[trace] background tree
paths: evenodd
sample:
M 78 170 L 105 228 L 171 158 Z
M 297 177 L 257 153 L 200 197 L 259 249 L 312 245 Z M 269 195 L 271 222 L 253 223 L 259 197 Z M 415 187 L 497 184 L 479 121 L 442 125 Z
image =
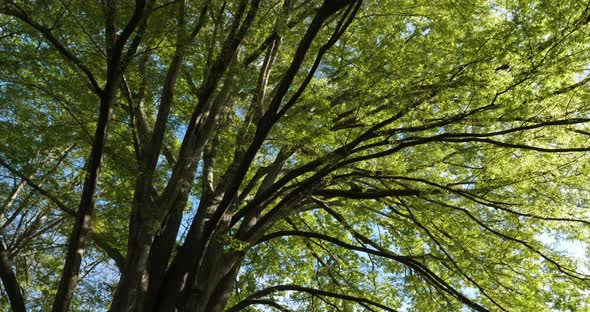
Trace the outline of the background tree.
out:
M 0 306 L 18 311 L 265 311 L 269 309 L 315 311 L 397 310 L 436 311 L 575 311 L 588 309 L 590 284 L 585 254 L 572 254 L 573 246 L 585 248 L 589 233 L 588 195 L 590 117 L 588 80 L 590 3 L 575 1 L 471 1 L 467 2 L 324 0 L 187 1 L 183 0 L 23 1 L 7 0 L 0 2 L 0 164 L 2 205 L 0 209 L 0 276 L 3 285 Z

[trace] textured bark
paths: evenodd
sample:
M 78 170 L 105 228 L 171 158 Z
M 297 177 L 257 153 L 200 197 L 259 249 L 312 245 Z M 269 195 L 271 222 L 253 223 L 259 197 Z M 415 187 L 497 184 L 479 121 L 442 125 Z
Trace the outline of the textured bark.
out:
M 190 189 L 190 186 L 185 186 L 181 194 L 174 203 L 168 216 L 161 234 L 156 237 L 151 247 L 151 253 L 149 257 L 149 270 L 150 278 L 147 295 L 145 300 L 145 304 L 143 309 L 145 312 L 152 311 L 153 307 L 156 306 L 159 299 L 158 294 L 165 277 L 168 266 L 173 249 L 176 245 L 176 239 L 182 219 L 184 207 L 186 206 Z M 196 169 L 191 168 L 192 172 Z
M 244 251 L 232 250 L 220 235 L 216 239 L 214 244 L 210 245 L 205 254 L 203 262 L 198 269 L 192 272 L 187 278 L 184 289 L 177 300 L 177 307 L 182 311 L 200 312 L 219 311 L 223 311 L 229 297 L 234 288 L 235 279 L 241 265 L 244 255 Z
M 240 267 L 241 258 L 232 260 L 228 265 L 229 269 L 223 276 L 219 281 L 209 296 L 206 307 L 207 308 L 203 311 L 220 312 L 224 311 L 231 294 L 234 290 L 234 286 Z M 190 300 L 188 306 L 190 307 Z

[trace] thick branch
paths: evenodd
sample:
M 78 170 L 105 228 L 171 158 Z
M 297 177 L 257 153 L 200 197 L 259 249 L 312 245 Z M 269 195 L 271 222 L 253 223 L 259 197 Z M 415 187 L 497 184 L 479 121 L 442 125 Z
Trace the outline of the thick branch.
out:
M 289 291 L 294 291 L 303 292 L 318 296 L 323 296 L 346 300 L 362 304 L 367 304 L 375 306 L 387 311 L 396 312 L 396 310 L 374 301 L 362 297 L 358 297 L 342 294 L 296 285 L 276 285 L 256 292 L 227 310 L 225 312 L 237 312 L 252 304 L 256 303 L 257 299 L 276 292 Z
M 8 256 L 5 244 L 3 240 L 0 240 L 0 276 L 9 300 L 13 312 L 26 312 L 25 302 L 22 295 L 21 290 L 10 262 Z
M 260 299 L 246 299 L 241 301 L 237 304 L 232 307 L 228 310 L 225 311 L 227 312 L 240 311 L 247 307 L 251 305 L 266 305 L 274 308 L 282 312 L 292 312 L 294 311 L 288 309 L 274 301 L 270 300 Z
M 270 102 L 269 107 L 258 123 L 254 137 L 251 143 L 241 159 L 236 159 L 232 167 L 236 168 L 233 177 L 227 185 L 225 195 L 221 202 L 208 223 L 204 231 L 205 240 L 203 242 L 201 248 L 207 244 L 210 237 L 222 218 L 226 213 L 238 190 L 250 166 L 252 161 L 272 128 L 281 116 L 293 105 L 300 94 L 305 89 L 311 78 L 309 74 L 304 82 L 300 87 L 297 92 L 281 110 L 281 104 L 299 71 L 307 54 L 310 49 L 315 38 L 321 29 L 325 21 L 330 17 L 348 5 L 354 4 L 354 1 L 347 0 L 341 1 L 326 0 L 318 10 L 302 39 L 300 41 L 289 67 L 279 82 L 274 92 L 274 96 Z M 310 72 L 312 75 L 326 50 L 334 44 L 340 35 L 336 35 L 339 29 L 321 49 Z M 258 207 L 254 206 L 250 209 L 255 209 Z M 245 216 L 248 210 L 244 210 Z M 265 194 L 271 190 L 269 189 Z
M 366 253 L 393 260 L 403 264 L 413 270 L 421 276 L 426 279 L 428 283 L 456 298 L 461 302 L 474 309 L 481 312 L 489 311 L 477 303 L 469 299 L 446 282 L 423 264 L 417 261 L 412 257 L 396 255 L 385 250 L 375 250 L 368 248 L 352 245 L 330 236 L 318 233 L 299 231 L 278 231 L 264 236 L 253 244 L 253 246 L 275 238 L 289 236 L 294 236 L 310 238 L 314 238 L 330 242 L 334 244 L 347 249 Z
M 386 197 L 409 196 L 413 196 L 420 195 L 423 191 L 407 189 L 405 190 L 401 189 L 383 190 L 372 190 L 362 191 L 350 190 L 328 189 L 319 189 L 311 191 L 312 195 L 320 196 L 329 198 L 334 197 L 338 197 L 354 199 L 377 199 Z

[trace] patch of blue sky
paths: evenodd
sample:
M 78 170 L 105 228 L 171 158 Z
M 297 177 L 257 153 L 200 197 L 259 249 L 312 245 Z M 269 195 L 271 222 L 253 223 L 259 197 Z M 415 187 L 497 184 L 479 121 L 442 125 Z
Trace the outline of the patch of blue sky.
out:
M 402 30 L 401 35 L 402 38 L 408 38 L 412 36 L 414 34 L 416 29 L 416 25 L 412 22 L 408 22 L 405 24 L 405 28 Z
M 510 10 L 496 1 L 491 0 L 493 1 L 489 1 L 491 8 L 492 15 L 498 18 L 499 18 L 511 21 L 514 20 L 514 16 Z
M 586 274 L 590 274 L 590 243 L 583 241 L 564 237 L 558 233 L 546 231 L 536 236 L 545 246 L 545 247 L 558 252 L 573 260 L 576 264 L 576 269 L 579 273 Z
M 590 77 L 590 64 L 588 64 L 581 72 L 574 75 L 574 79 L 576 80 L 577 84 L 585 79 L 589 79 Z

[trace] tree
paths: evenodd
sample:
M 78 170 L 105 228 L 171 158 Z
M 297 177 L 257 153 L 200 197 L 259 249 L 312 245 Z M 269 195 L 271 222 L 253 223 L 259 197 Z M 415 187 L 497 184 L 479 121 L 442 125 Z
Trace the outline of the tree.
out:
M 588 270 L 583 256 L 573 257 L 570 246 L 583 243 L 590 237 L 588 203 L 590 92 L 588 85 L 590 3 L 571 1 L 478 1 L 468 2 L 325 0 L 206 1 L 104 0 L 99 2 L 4 0 L 0 5 L 0 90 L 0 191 L 5 200 L 0 208 L 2 308 L 17 311 L 262 311 L 273 310 L 338 311 L 461 311 L 579 311 L 590 307 Z

